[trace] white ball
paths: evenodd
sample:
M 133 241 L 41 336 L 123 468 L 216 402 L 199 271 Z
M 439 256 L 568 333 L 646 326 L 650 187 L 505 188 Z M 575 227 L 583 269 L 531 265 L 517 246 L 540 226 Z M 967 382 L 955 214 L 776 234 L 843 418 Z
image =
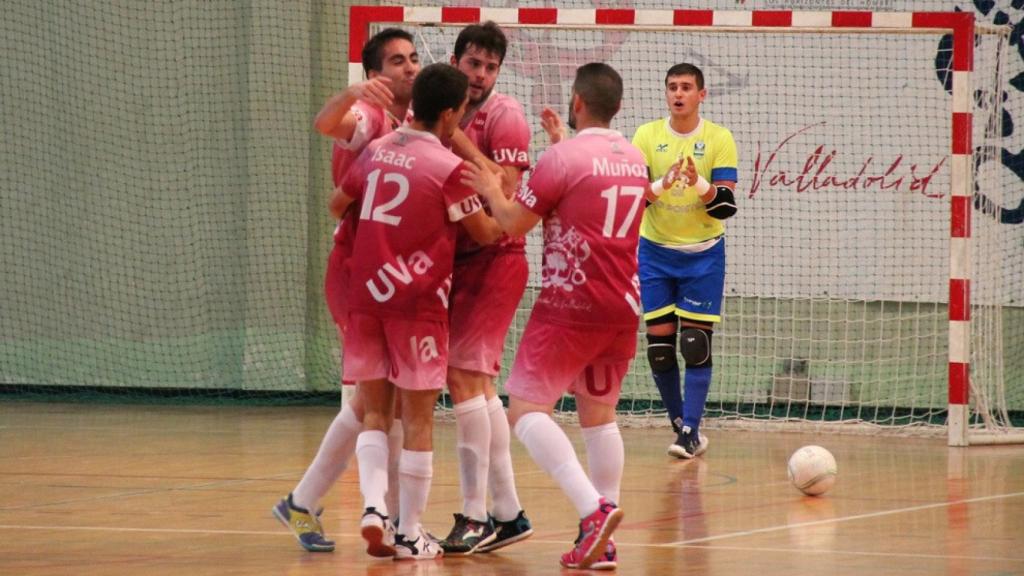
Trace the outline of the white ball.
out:
M 793 453 L 788 462 L 788 476 L 793 485 L 799 490 L 808 495 L 817 496 L 825 493 L 836 483 L 837 467 L 835 459 L 829 451 L 822 447 L 814 445 L 808 445 L 800 448 Z

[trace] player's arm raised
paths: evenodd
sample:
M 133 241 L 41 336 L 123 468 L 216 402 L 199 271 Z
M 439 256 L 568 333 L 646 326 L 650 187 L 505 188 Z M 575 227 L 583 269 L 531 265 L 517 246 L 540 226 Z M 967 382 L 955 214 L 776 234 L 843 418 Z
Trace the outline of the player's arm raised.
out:
M 541 220 L 540 216 L 528 210 L 521 204 L 506 196 L 501 185 L 500 179 L 496 174 L 478 164 L 466 163 L 463 169 L 461 182 L 474 190 L 488 201 L 493 217 L 504 231 L 510 235 L 517 236 L 523 236 Z
M 387 77 L 377 76 L 377 77 L 355 84 L 336 94 L 329 99 L 318 113 L 314 121 L 314 128 L 323 135 L 347 141 L 352 139 L 358 121 L 350 111 L 352 107 L 359 99 L 386 110 L 393 102 L 393 95 L 390 89 L 391 80 Z
M 469 138 L 461 129 L 456 129 L 451 137 L 452 150 L 459 156 L 469 162 L 485 166 L 491 171 L 501 176 L 502 187 L 507 197 L 511 198 L 515 191 L 515 183 L 518 182 L 519 168 L 499 165 L 487 157 Z
M 558 113 L 549 107 L 545 107 L 542 111 L 540 116 L 542 129 L 546 132 L 552 145 L 556 144 L 567 138 L 567 128 Z

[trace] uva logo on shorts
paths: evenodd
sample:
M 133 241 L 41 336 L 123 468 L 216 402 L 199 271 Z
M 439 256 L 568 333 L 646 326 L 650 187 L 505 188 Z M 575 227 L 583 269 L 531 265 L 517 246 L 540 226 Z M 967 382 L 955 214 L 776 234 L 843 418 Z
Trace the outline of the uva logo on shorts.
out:
M 433 336 L 427 336 L 420 339 L 414 336 L 410 338 L 410 342 L 413 354 L 422 363 L 427 363 L 440 357 L 436 341 Z

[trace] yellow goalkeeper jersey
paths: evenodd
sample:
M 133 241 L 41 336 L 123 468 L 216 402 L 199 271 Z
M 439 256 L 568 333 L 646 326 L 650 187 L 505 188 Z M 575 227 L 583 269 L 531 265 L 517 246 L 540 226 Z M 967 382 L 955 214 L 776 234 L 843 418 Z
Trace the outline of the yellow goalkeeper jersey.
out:
M 727 180 L 737 182 L 737 153 L 733 136 L 728 129 L 702 118 L 695 130 L 688 134 L 681 134 L 671 129 L 668 117 L 641 125 L 634 135 L 633 144 L 643 153 L 653 181 L 659 180 L 679 157 L 692 156 L 698 173 L 709 182 Z M 724 223 L 708 215 L 695 187 L 685 187 L 679 182 L 663 193 L 657 201 L 646 207 L 639 234 L 648 240 L 665 245 L 683 245 L 696 244 L 724 234 Z

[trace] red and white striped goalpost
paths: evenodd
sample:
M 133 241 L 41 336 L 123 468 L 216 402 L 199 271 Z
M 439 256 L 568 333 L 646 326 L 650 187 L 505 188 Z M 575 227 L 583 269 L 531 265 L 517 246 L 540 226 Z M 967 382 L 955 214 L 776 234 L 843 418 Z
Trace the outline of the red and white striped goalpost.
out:
M 352 6 L 349 15 L 349 83 L 359 82 L 362 78 L 361 49 L 369 37 L 371 24 L 467 24 L 491 20 L 502 25 L 601 27 L 605 26 L 645 28 L 713 29 L 817 31 L 898 30 L 952 33 L 952 87 L 950 231 L 948 399 L 948 445 L 955 446 L 998 441 L 969 438 L 970 339 L 971 219 L 973 186 L 972 97 L 975 22 L 973 14 L 966 12 L 897 12 L 756 10 L 752 11 L 517 8 L 453 7 Z

